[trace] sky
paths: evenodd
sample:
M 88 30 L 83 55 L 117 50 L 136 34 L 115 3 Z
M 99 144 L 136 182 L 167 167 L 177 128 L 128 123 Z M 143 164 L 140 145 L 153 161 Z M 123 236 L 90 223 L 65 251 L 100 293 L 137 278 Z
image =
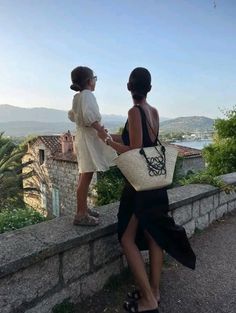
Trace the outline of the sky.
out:
M 236 0 L 215 0 L 216 8 L 213 0 L 66 0 L 0 0 L 0 104 L 7 104 L 24 107 L 45 107 L 66 110 L 70 109 L 74 93 L 70 88 L 70 72 L 75 66 L 82 65 L 91 67 L 98 77 L 95 93 L 101 113 L 126 115 L 133 102 L 126 87 L 130 72 L 137 66 L 147 67 L 152 74 L 152 89 L 148 96 L 148 102 L 159 110 L 160 117 L 196 116 L 221 117 L 221 109 L 232 108 L 236 101 Z

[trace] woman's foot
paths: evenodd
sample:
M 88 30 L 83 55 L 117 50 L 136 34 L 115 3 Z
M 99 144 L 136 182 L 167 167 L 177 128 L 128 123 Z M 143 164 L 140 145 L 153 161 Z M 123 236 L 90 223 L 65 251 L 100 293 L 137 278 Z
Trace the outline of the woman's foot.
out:
M 97 226 L 99 224 L 99 220 L 96 218 L 88 214 L 86 215 L 81 215 L 83 216 L 75 215 L 73 223 L 74 225 L 83 226 Z
M 146 313 L 158 313 L 158 306 L 156 302 L 154 301 L 138 300 L 140 301 L 125 301 L 123 306 L 126 311 L 133 313 L 137 313 L 141 312 Z
M 154 296 L 157 301 L 158 305 L 159 305 L 161 301 L 160 293 L 159 289 L 158 291 L 156 290 L 152 290 L 152 292 Z
M 127 293 L 127 297 L 132 300 L 139 301 L 137 300 L 141 299 L 142 295 L 141 297 L 141 293 L 139 289 L 135 289 Z M 153 294 L 157 301 L 158 305 L 160 304 L 160 295 L 159 291 L 155 291 L 154 293 L 153 291 Z
M 154 290 L 152 289 L 154 297 L 155 297 L 158 303 L 159 306 L 160 303 L 160 291 L 158 290 Z

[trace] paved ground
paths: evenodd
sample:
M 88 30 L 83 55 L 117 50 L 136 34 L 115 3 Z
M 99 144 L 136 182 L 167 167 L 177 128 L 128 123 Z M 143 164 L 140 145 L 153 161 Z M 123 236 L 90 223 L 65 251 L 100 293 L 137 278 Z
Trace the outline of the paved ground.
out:
M 197 256 L 197 267 L 194 272 L 172 261 L 170 264 L 163 269 L 163 273 L 161 287 L 161 304 L 159 309 L 160 313 L 236 313 L 236 210 L 232 214 L 225 217 L 211 225 L 208 229 L 196 234 L 190 241 Z M 103 313 L 101 312 L 111 313 L 115 312 L 119 313 L 124 312 L 121 305 L 125 294 L 132 284 L 132 280 L 127 275 L 115 280 L 101 292 L 80 305 L 76 307 L 76 312 L 83 313 Z

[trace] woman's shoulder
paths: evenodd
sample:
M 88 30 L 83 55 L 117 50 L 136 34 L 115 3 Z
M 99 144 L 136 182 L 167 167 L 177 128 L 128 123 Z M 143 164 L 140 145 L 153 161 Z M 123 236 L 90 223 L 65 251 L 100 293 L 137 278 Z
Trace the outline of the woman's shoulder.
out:
M 159 120 L 159 114 L 157 108 L 153 106 L 149 105 L 149 112 L 153 118 L 154 116 L 155 120 L 157 117 Z
M 80 92 L 81 96 L 81 100 L 82 99 L 87 102 L 92 102 L 96 101 L 96 97 L 94 95 L 92 91 L 86 89 Z

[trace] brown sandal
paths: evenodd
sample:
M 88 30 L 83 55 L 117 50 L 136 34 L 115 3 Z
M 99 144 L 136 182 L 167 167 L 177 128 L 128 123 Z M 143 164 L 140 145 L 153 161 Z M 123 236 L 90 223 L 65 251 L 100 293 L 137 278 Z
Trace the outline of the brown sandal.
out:
M 99 224 L 99 220 L 96 218 L 88 214 L 89 215 L 81 216 L 83 217 L 78 217 L 76 214 L 74 218 L 73 224 L 77 226 L 97 226 Z
M 93 217 L 98 218 L 99 218 L 99 214 L 100 215 L 98 211 L 90 208 L 88 208 L 88 214 Z

